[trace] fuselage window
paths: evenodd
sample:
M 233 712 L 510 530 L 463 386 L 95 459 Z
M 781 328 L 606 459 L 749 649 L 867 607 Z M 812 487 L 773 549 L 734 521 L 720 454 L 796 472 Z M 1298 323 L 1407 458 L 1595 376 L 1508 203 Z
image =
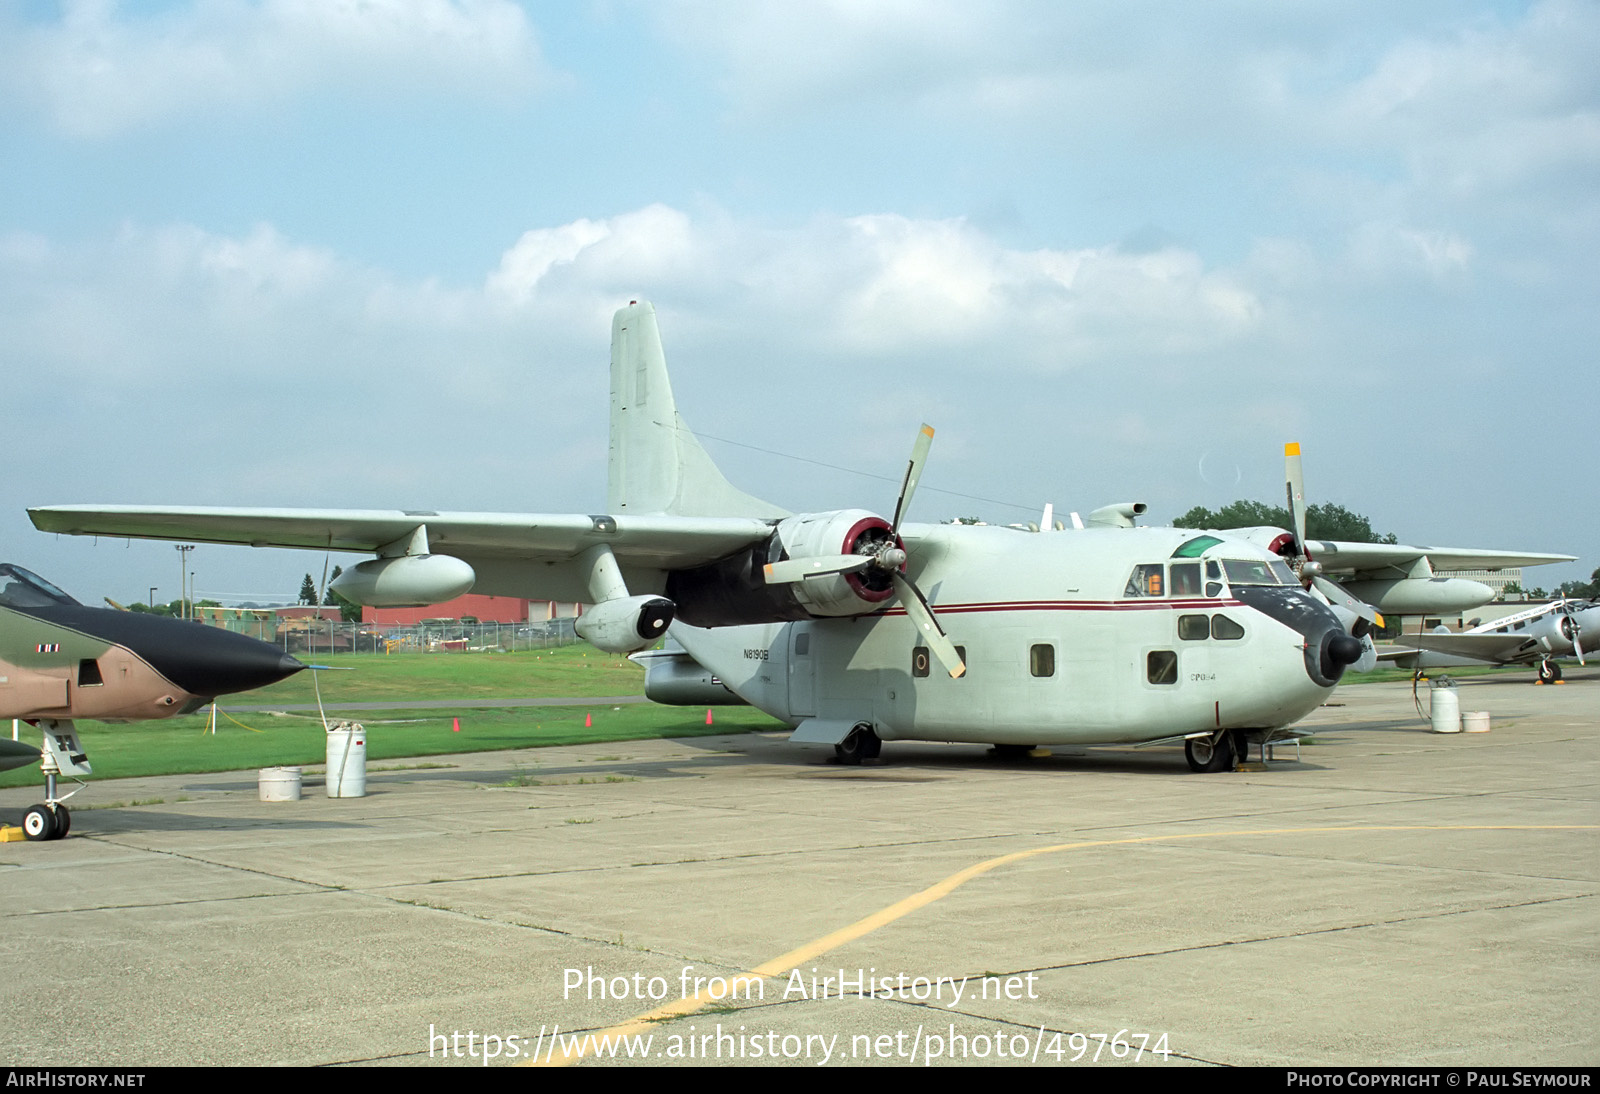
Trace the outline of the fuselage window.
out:
M 1177 655 L 1175 651 L 1165 650 L 1154 650 L 1147 655 L 1147 679 L 1151 684 L 1170 685 L 1177 683 Z
M 931 654 L 927 647 L 917 646 L 912 650 L 912 675 L 916 678 L 926 678 L 930 676 Z M 955 649 L 958 657 L 963 664 L 967 664 L 967 658 L 966 647 L 957 645 Z M 965 679 L 971 676 L 971 667 L 968 663 L 968 669 L 961 679 Z
M 1124 597 L 1158 597 L 1164 595 L 1163 565 L 1158 563 L 1135 566 L 1125 588 Z
M 1173 596 L 1201 596 L 1201 586 L 1200 567 L 1198 563 L 1175 563 L 1170 566 L 1170 591 Z
M 1205 640 L 1210 634 L 1210 621 L 1206 615 L 1196 614 L 1192 615 L 1180 615 L 1178 621 L 1178 635 L 1180 640 L 1191 641 Z
M 1030 650 L 1030 671 L 1032 676 L 1039 678 L 1053 676 L 1055 671 L 1055 650 L 1052 644 L 1042 643 L 1031 645 Z
M 1221 583 L 1222 572 L 1220 564 L 1215 560 L 1206 560 L 1206 575 L 1207 583 L 1205 589 L 1205 595 L 1209 597 L 1216 597 L 1222 595 L 1223 587 Z
M 1244 628 L 1231 618 L 1219 613 L 1213 616 L 1211 620 L 1211 634 L 1213 638 L 1220 640 L 1234 640 L 1243 638 L 1245 633 Z

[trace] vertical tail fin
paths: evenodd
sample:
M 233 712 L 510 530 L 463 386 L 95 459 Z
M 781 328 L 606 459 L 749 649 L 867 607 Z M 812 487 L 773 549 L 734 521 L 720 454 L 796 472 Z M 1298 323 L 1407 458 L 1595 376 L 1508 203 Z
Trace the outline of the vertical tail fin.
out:
M 614 315 L 611 348 L 611 408 L 607 506 L 612 514 L 665 514 L 691 516 L 785 517 L 787 512 L 735 489 L 721 474 L 676 410 L 653 306 L 641 300 L 621 309 Z

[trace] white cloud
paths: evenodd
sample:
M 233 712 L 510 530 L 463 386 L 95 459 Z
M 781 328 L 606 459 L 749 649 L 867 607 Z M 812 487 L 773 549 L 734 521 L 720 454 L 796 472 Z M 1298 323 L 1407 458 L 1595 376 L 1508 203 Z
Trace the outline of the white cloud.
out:
M 231 108 L 252 107 L 327 89 L 408 98 L 420 92 L 499 96 L 523 93 L 543 77 L 538 47 L 522 9 L 506 0 L 207 0 L 152 14 L 128 12 L 112 0 L 68 0 L 59 23 L 10 28 L 0 49 L 0 66 L 13 98 L 31 102 L 66 134 L 91 138 Z

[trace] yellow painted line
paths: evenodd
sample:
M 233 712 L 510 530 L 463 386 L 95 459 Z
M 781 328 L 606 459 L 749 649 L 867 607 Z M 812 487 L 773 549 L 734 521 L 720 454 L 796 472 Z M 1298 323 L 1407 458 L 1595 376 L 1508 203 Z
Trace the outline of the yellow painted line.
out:
M 1085 841 L 1045 846 L 1007 854 L 976 863 L 919 892 L 886 907 L 858 921 L 761 964 L 747 973 L 738 973 L 722 978 L 728 985 L 747 980 L 775 978 L 838 947 L 858 939 L 936 901 L 973 879 L 1006 865 L 1047 854 L 1100 847 L 1241 836 L 1273 836 L 1348 832 L 1471 831 L 1560 831 L 1600 829 L 1600 825 L 1439 825 L 1371 826 L 1346 826 L 1220 831 Z M 711 1004 L 726 1004 L 733 996 L 727 991 L 713 997 L 707 988 L 597 1033 L 569 1035 L 579 1050 L 569 1054 L 548 1049 L 520 1066 L 567 1066 L 592 1053 L 595 1046 L 649 1031 L 659 1022 L 696 1013 Z

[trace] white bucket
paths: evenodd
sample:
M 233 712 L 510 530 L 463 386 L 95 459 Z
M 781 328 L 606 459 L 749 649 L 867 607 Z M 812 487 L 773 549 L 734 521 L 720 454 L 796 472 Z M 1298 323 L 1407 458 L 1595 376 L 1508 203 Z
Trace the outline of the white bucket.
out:
M 281 801 L 297 801 L 301 799 L 302 777 L 302 769 L 298 767 L 271 767 L 260 769 L 258 776 L 258 786 L 259 800 L 264 802 Z
M 329 798 L 349 798 L 365 796 L 366 750 L 364 728 L 356 723 L 337 723 L 327 734 L 326 751 L 326 790 Z
M 1485 733 L 1490 731 L 1490 711 L 1471 711 L 1462 713 L 1462 723 L 1464 731 L 1470 733 Z
M 1458 694 L 1453 686 L 1443 687 L 1435 686 L 1431 691 L 1430 711 L 1431 715 L 1432 731 L 1436 733 L 1458 733 L 1462 729 Z

